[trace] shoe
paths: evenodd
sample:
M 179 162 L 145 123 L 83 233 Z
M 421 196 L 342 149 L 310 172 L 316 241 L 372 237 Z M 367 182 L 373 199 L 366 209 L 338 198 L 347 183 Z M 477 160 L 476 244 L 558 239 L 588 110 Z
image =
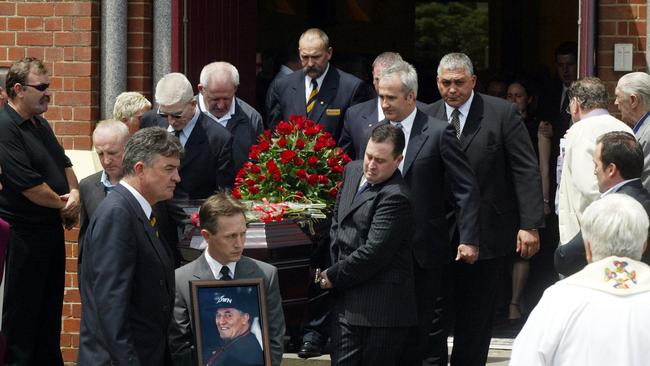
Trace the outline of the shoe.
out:
M 314 357 L 318 357 L 322 355 L 321 348 L 321 347 L 311 342 L 304 342 L 301 347 L 298 353 L 298 357 L 303 358 L 305 359 Z

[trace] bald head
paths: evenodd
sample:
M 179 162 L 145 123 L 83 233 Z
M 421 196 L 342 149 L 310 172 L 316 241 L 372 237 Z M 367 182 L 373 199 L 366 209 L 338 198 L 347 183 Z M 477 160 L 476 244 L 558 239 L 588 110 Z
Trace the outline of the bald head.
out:
M 93 144 L 102 166 L 112 184 L 117 184 L 122 177 L 122 160 L 126 143 L 129 138 L 129 130 L 126 124 L 117 120 L 105 120 L 99 122 L 93 133 Z
M 155 95 L 156 102 L 161 105 L 166 105 L 166 106 L 184 103 L 191 101 L 193 97 L 193 90 L 190 82 L 182 73 L 170 73 L 161 78 L 157 84 Z
M 237 69 L 231 64 L 227 62 L 214 62 L 205 66 L 202 71 L 200 77 L 200 83 L 198 87 L 206 107 L 209 113 L 217 118 L 221 118 L 227 114 L 231 109 L 234 98 L 239 82 L 239 74 Z

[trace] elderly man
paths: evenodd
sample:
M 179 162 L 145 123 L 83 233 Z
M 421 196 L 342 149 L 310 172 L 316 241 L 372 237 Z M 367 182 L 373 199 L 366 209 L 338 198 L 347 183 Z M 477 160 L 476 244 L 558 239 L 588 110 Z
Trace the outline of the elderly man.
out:
M 437 70 L 437 83 L 442 99 L 428 106 L 426 112 L 432 116 L 448 122 L 453 128 L 478 183 L 480 195 L 479 234 L 480 246 L 470 246 L 462 249 L 478 254 L 478 261 L 456 261 L 451 267 L 453 283 L 449 284 L 454 290 L 453 296 L 447 296 L 456 306 L 449 306 L 437 323 L 439 327 L 454 324 L 454 344 L 451 360 L 452 365 L 485 365 L 489 346 L 497 292 L 505 259 L 516 251 L 524 258 L 529 258 L 539 250 L 539 239 L 537 228 L 544 227 L 544 220 L 541 181 L 535 153 L 527 131 L 518 114 L 515 105 L 505 100 L 474 92 L 476 81 L 471 60 L 463 53 L 451 53 L 442 57 Z M 448 328 L 436 330 L 437 335 L 433 361 L 446 366 Z
M 179 171 L 181 182 L 177 186 L 174 195 L 174 199 L 204 199 L 218 191 L 231 188 L 234 184 L 233 159 L 232 149 L 233 139 L 231 133 L 223 126 L 210 120 L 208 116 L 201 112 L 193 95 L 192 87 L 189 81 L 182 73 L 170 73 L 161 78 L 157 84 L 155 98 L 159 105 L 158 110 L 145 113 L 142 119 L 142 127 L 157 126 L 165 128 L 171 133 L 178 137 L 185 150 Z
M 559 222 L 560 244 L 567 244 L 580 230 L 581 217 L 584 209 L 600 195 L 596 178 L 593 174 L 593 157 L 597 138 L 604 133 L 612 131 L 623 131 L 632 133 L 631 129 L 621 121 L 610 115 L 607 110 L 608 100 L 608 95 L 606 87 L 599 78 L 587 77 L 574 82 L 567 92 L 569 99 L 569 109 L 573 122 L 572 127 L 567 131 L 564 142 L 564 155 L 559 190 Z
M 287 120 L 292 115 L 304 115 L 308 118 L 320 124 L 338 141 L 343 127 L 343 118 L 348 107 L 368 99 L 367 91 L 361 80 L 330 65 L 329 61 L 332 56 L 333 50 L 329 43 L 329 38 L 325 32 L 316 28 L 307 29 L 299 38 L 299 53 L 302 65 L 302 69 L 275 81 L 273 85 L 267 107 L 269 127 L 272 131 L 281 120 Z
M 264 128 L 261 117 L 257 111 L 235 96 L 239 83 L 239 72 L 232 64 L 225 62 L 213 62 L 204 67 L 200 75 L 199 93 L 197 97 L 201 111 L 228 130 L 233 136 L 232 152 L 233 156 L 233 168 L 236 173 L 248 159 L 248 155 L 250 146 L 257 143 L 257 137 L 263 132 Z
M 113 119 L 124 122 L 128 126 L 130 136 L 140 128 L 141 119 L 144 114 L 151 109 L 151 103 L 141 94 L 137 92 L 124 92 L 117 96 L 114 106 L 113 113 Z
M 646 190 L 650 190 L 650 123 L 646 123 L 646 119 L 650 114 L 650 75 L 644 72 L 634 72 L 624 75 L 619 80 L 615 92 L 615 103 L 621 113 L 621 118 L 627 125 L 631 127 L 643 150 L 644 162 L 643 172 L 641 178 L 643 185 Z
M 195 365 L 195 348 L 193 335 L 195 331 L 191 317 L 191 303 L 189 281 L 198 280 L 263 278 L 267 314 L 262 315 L 268 318 L 272 365 L 279 366 L 282 360 L 285 325 L 277 273 L 277 269 L 271 265 L 242 255 L 247 228 L 245 217 L 246 207 L 227 193 L 219 193 L 210 197 L 204 202 L 199 211 L 199 219 L 201 227 L 201 234 L 208 245 L 203 255 L 192 262 L 176 270 L 176 295 L 174 311 L 174 319 L 169 332 L 169 343 L 173 359 L 177 365 Z M 233 362 L 224 365 L 241 364 Z
M 647 343 L 647 333 L 650 326 L 650 267 L 639 261 L 647 245 L 648 229 L 648 216 L 640 203 L 628 196 L 616 193 L 607 196 L 591 204 L 582 215 L 582 226 L 587 260 L 590 264 L 581 271 L 549 287 L 514 342 L 510 366 L 564 365 L 647 365 L 649 353 Z
M 3 171 L 0 181 L 4 188 L 0 193 L 0 217 L 10 223 L 11 227 L 6 274 L 4 305 L 2 317 L 2 333 L 7 339 L 6 365 L 29 365 L 38 364 L 63 365 L 60 347 L 61 315 L 64 289 L 65 253 L 63 224 L 69 230 L 78 222 L 79 204 L 78 183 L 70 161 L 57 140 L 49 124 L 41 115 L 47 111 L 51 96 L 47 69 L 41 61 L 30 57 L 18 61 L 12 65 L 7 75 L 7 91 L 10 102 L 0 112 L 0 159 Z
M 633 135 L 626 132 L 615 131 L 604 134 L 598 138 L 593 158 L 595 167 L 594 171 L 598 184 L 598 188 L 602 197 L 611 193 L 623 193 L 633 198 L 642 204 L 650 217 L 650 193 L 642 186 L 640 178 L 643 166 L 643 155 L 642 148 Z M 558 246 L 555 252 L 555 267 L 558 272 L 566 276 L 572 275 L 587 265 L 584 248 L 582 234 L 578 233 L 568 244 Z M 644 262 L 648 263 L 648 257 L 644 255 Z
M 167 331 L 172 318 L 174 295 L 173 259 L 171 253 L 159 237 L 157 221 L 152 212 L 152 205 L 172 198 L 176 185 L 180 180 L 178 172 L 182 147 L 176 138 L 161 128 L 149 128 L 137 131 L 126 144 L 123 161 L 123 178 L 118 185 L 102 202 L 91 219 L 84 238 L 84 254 L 80 284 L 82 311 L 79 346 L 78 365 L 157 365 L 172 364 L 167 341 Z
M 356 160 L 345 167 L 343 182 L 335 207 L 330 234 L 333 265 L 321 273 L 321 287 L 335 290 L 335 296 L 332 365 L 399 365 L 400 356 L 407 342 L 408 329 L 416 324 L 417 318 L 413 277 L 410 227 L 413 214 L 408 195 L 408 189 L 398 169 L 404 157 L 405 137 L 401 129 L 385 123 L 373 130 L 366 148 L 363 162 Z

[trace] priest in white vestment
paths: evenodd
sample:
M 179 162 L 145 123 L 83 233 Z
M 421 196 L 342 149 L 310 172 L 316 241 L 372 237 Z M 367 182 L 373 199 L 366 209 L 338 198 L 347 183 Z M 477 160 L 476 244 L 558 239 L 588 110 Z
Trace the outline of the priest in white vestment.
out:
M 586 209 L 582 218 L 582 229 L 588 265 L 581 271 L 548 288 L 514 342 L 510 365 L 514 366 L 559 365 L 575 366 L 650 365 L 650 267 L 640 261 L 648 235 L 648 216 L 640 203 L 628 196 L 614 192 L 593 203 Z

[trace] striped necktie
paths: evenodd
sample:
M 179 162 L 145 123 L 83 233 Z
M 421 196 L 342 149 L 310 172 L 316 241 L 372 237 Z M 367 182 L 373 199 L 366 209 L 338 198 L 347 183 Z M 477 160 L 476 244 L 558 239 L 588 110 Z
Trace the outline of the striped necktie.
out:
M 312 86 L 312 90 L 310 94 L 307 102 L 306 111 L 308 115 L 312 110 L 314 106 L 316 101 L 316 97 L 318 93 L 318 84 L 316 79 L 312 79 L 311 82 Z
M 459 140 L 460 139 L 461 133 L 460 119 L 459 118 L 460 112 L 457 108 L 452 111 L 451 118 L 451 123 L 454 128 L 456 132 L 456 136 Z

